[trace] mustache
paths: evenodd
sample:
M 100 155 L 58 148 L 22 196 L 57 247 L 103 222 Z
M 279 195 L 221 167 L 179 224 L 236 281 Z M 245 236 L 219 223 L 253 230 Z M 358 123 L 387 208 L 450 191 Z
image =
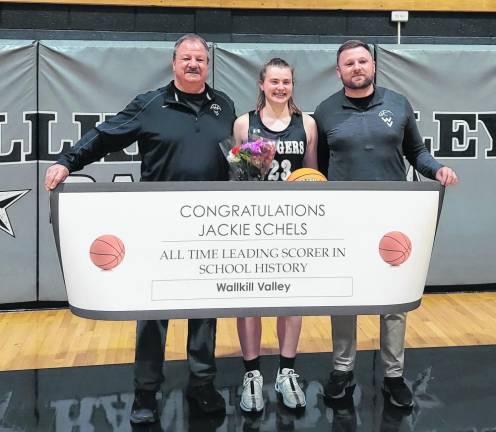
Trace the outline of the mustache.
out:
M 197 68 L 191 67 L 186 69 L 186 73 L 194 73 L 198 74 L 199 73 L 199 69 Z

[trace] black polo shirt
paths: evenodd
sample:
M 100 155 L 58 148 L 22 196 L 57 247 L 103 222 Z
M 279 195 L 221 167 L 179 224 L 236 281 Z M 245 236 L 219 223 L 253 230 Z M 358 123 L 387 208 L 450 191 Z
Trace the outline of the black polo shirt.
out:
M 231 136 L 233 123 L 236 118 L 233 101 L 223 93 L 206 86 L 205 101 L 198 112 L 179 98 L 172 81 L 168 86 L 139 95 L 125 108 L 116 115 L 85 134 L 74 147 L 60 157 L 58 162 L 68 168 L 70 172 L 82 169 L 86 165 L 100 159 L 109 153 L 120 150 L 137 141 L 141 159 L 141 181 L 150 181 L 228 180 L 228 168 L 226 160 L 219 147 L 219 142 Z
M 374 95 L 365 107 L 358 107 L 345 97 L 344 90 L 339 91 L 322 102 L 316 109 L 314 115 L 319 131 L 319 146 L 323 146 L 328 155 L 327 164 L 329 180 L 339 180 L 343 181 L 354 180 L 406 180 L 406 172 L 404 157 L 424 176 L 433 179 L 438 169 L 442 167 L 431 155 L 424 144 L 418 130 L 412 107 L 404 96 L 385 88 L 376 87 Z

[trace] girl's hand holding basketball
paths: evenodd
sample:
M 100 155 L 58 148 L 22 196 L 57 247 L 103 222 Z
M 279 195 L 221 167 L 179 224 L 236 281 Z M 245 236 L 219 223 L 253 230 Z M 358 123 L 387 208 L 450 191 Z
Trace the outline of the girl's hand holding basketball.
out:
M 453 185 L 457 183 L 458 183 L 458 178 L 454 170 L 448 167 L 441 167 L 436 173 L 436 180 L 438 180 L 442 185 L 447 186 Z
M 69 176 L 69 172 L 68 168 L 60 164 L 54 164 L 47 169 L 45 179 L 45 183 L 44 183 L 46 191 L 48 192 L 54 189 Z

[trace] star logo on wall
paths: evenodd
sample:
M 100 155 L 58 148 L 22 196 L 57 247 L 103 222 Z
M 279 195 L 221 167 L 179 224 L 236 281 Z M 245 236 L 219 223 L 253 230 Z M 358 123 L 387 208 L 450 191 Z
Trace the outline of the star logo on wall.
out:
M 4 231 L 13 237 L 15 237 L 7 212 L 7 208 L 12 205 L 30 191 L 30 189 L 26 190 L 4 191 L 0 191 L 0 230 Z

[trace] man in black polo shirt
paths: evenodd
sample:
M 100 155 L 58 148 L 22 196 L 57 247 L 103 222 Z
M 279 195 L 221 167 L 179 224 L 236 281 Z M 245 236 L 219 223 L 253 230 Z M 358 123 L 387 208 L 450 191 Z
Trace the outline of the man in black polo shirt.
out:
M 413 111 L 407 99 L 398 93 L 374 85 L 375 64 L 369 47 L 362 42 L 353 40 L 344 43 L 337 51 L 337 73 L 343 84 L 343 89 L 323 101 L 317 108 L 314 114 L 319 131 L 319 146 L 327 155 L 323 171 L 328 170 L 328 180 L 347 181 L 357 180 L 406 181 L 404 157 L 424 176 L 437 180 L 447 186 L 457 183 L 457 177 L 453 170 L 438 163 L 431 155 L 423 143 L 417 127 Z M 412 406 L 412 395 L 403 378 L 406 319 L 406 313 L 396 313 L 380 316 L 381 337 L 381 355 L 384 367 L 384 379 L 383 388 L 393 404 L 404 407 Z M 354 385 L 353 372 L 356 353 L 356 316 L 332 316 L 333 366 L 329 381 L 324 388 L 326 398 L 339 398 L 345 395 L 346 388 Z
M 84 135 L 78 143 L 47 170 L 45 181 L 46 191 L 52 190 L 72 172 L 100 159 L 109 153 L 120 150 L 137 140 L 141 159 L 141 181 L 185 181 L 228 180 L 228 167 L 218 143 L 231 135 L 233 123 L 236 117 L 232 100 L 222 92 L 214 90 L 206 84 L 208 69 L 208 46 L 200 36 L 190 34 L 182 37 L 176 42 L 172 61 L 174 80 L 167 86 L 138 96 L 121 112 Z M 135 367 L 135 397 L 130 418 L 132 423 L 151 423 L 158 420 L 158 410 L 156 396 L 164 379 L 162 371 L 168 320 L 154 321 L 138 321 L 137 328 Z M 189 319 L 188 324 L 188 342 L 187 351 L 191 374 L 186 394 L 203 411 L 209 413 L 225 411 L 225 401 L 213 386 L 216 370 L 214 353 L 215 349 L 216 319 Z

